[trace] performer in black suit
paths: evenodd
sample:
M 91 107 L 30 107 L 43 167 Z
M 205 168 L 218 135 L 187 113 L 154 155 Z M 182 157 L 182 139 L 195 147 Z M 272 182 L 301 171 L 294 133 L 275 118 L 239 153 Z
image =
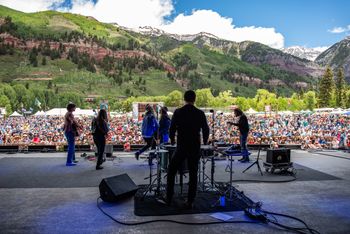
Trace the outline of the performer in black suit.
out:
M 201 143 L 200 138 L 200 131 L 202 130 L 203 143 L 207 145 L 209 134 L 209 128 L 206 117 L 203 111 L 200 110 L 194 106 L 196 95 L 194 91 L 190 90 L 184 94 L 185 105 L 174 112 L 171 122 L 170 129 L 170 136 L 171 144 L 175 145 L 175 132 L 177 132 L 177 147 L 173 157 L 170 162 L 167 177 L 167 192 L 166 203 L 170 206 L 174 191 L 174 182 L 176 173 L 184 161 L 187 160 L 189 172 L 189 184 L 188 199 L 186 205 L 187 208 L 192 208 L 196 194 L 197 186 L 197 180 L 198 164 L 200 157 L 200 147 Z

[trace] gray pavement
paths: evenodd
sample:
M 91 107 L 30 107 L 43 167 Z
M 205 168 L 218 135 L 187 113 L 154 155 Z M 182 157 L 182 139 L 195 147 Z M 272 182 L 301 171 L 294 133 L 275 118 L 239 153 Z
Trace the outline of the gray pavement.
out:
M 10 189 L 4 186 L 0 188 L 0 233 L 230 233 L 287 233 L 269 225 L 253 224 L 221 224 L 206 226 L 188 226 L 164 222 L 148 224 L 139 226 L 124 226 L 116 223 L 101 213 L 96 206 L 96 199 L 99 195 L 98 186 L 83 187 L 17 188 L 13 185 Z M 292 161 L 299 164 L 340 178 L 339 180 L 305 181 L 295 181 L 287 183 L 237 183 L 238 189 L 243 190 L 246 195 L 254 201 L 262 201 L 264 209 L 295 216 L 304 220 L 313 228 L 322 233 L 350 233 L 350 160 L 296 150 L 292 152 Z M 205 222 L 216 221 L 208 214 L 200 214 L 159 217 L 138 217 L 133 214 L 133 200 L 129 199 L 118 204 L 103 204 L 104 209 L 116 219 L 128 222 L 149 220 L 163 218 L 191 222 Z M 143 182 L 143 178 L 135 178 L 140 174 L 147 174 L 147 162 L 132 160 L 132 155 L 123 153 L 116 153 L 121 158 L 116 162 L 109 162 L 105 164 L 106 169 L 113 166 L 117 170 L 122 168 L 139 184 Z M 18 161 L 18 165 L 23 165 L 23 161 L 29 158 L 38 158 L 49 162 L 51 158 L 55 158 L 52 163 L 60 163 L 56 158 L 61 158 L 64 165 L 65 153 L 40 153 L 38 154 L 0 154 L 0 171 L 8 169 L 1 163 L 3 159 L 12 158 Z M 233 216 L 233 220 L 250 220 L 241 212 L 227 212 Z M 350 159 L 350 153 L 335 152 L 327 152 L 327 154 L 342 156 Z M 296 225 L 296 223 L 285 219 L 279 219 L 283 224 Z M 228 174 L 221 173 L 223 182 L 228 178 Z M 139 165 L 136 167 L 123 167 L 123 164 L 127 165 L 132 164 Z M 258 172 L 254 167 L 249 173 L 253 174 Z M 236 161 L 233 168 L 242 167 Z M 18 173 L 21 176 L 21 167 L 17 167 Z M 16 166 L 12 166 L 10 170 L 16 170 Z M 91 163 L 91 171 L 95 165 Z

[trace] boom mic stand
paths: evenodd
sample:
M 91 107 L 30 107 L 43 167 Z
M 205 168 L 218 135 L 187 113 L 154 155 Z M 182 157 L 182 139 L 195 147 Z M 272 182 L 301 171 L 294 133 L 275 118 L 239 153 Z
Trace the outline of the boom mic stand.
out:
M 161 167 L 160 148 L 160 144 L 156 144 L 156 148 L 154 152 L 154 153 L 156 157 L 157 165 L 157 170 L 156 177 L 152 182 L 152 163 L 149 163 L 150 170 L 150 174 L 149 179 L 150 179 L 150 183 L 144 193 L 142 199 L 143 200 L 149 192 L 153 191 L 155 192 L 155 196 L 160 196 L 161 189 L 162 185 L 161 180 L 162 180 L 161 173 Z M 154 139 L 157 143 L 157 139 L 159 136 L 159 127 L 158 125 L 157 133 Z M 156 109 L 157 113 L 156 118 L 158 122 L 159 115 L 158 114 L 158 104 Z M 150 154 L 149 157 L 150 162 L 152 161 L 151 156 Z M 152 188 L 157 187 L 154 189 Z
M 215 158 L 214 160 L 215 152 L 213 156 L 211 159 L 211 175 L 210 179 L 211 183 L 211 189 L 214 189 L 214 181 L 215 165 Z M 215 112 L 212 108 L 210 111 L 212 114 L 212 143 L 213 149 L 215 146 Z M 204 184 L 204 181 L 203 182 Z
M 260 172 L 261 176 L 263 176 L 263 172 L 262 171 L 259 163 L 260 157 L 261 145 L 261 141 L 260 139 L 258 153 L 256 160 L 241 173 L 245 173 L 248 170 L 255 165 L 257 165 L 258 171 Z

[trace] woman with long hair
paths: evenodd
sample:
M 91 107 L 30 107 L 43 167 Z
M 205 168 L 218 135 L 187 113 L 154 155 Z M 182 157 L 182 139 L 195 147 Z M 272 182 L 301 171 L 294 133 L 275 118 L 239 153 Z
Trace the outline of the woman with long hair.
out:
M 76 161 L 75 156 L 75 137 L 80 135 L 79 134 L 79 129 L 81 129 L 81 127 L 77 121 L 75 119 L 73 113 L 76 109 L 76 105 L 73 103 L 69 103 L 67 106 L 67 113 L 65 114 L 64 123 L 64 133 L 68 143 L 68 150 L 67 155 L 66 166 L 75 166 L 78 161 Z
M 249 125 L 248 120 L 246 116 L 243 112 L 242 110 L 237 107 L 236 107 L 233 109 L 235 117 L 239 119 L 238 120 L 237 122 L 227 122 L 227 123 L 235 126 L 238 127 L 240 134 L 240 143 L 242 155 L 242 158 L 238 160 L 243 163 L 245 162 L 249 162 L 249 157 L 250 153 L 247 148 L 247 139 L 249 131 Z
M 105 148 L 106 142 L 106 138 L 109 130 L 108 127 L 108 120 L 107 113 L 105 109 L 101 109 L 98 114 L 96 118 L 94 120 L 95 128 L 93 132 L 93 138 L 95 145 L 96 143 L 98 157 L 96 166 L 96 170 L 99 170 L 104 168 L 100 165 L 102 165 L 103 161 L 103 156 Z

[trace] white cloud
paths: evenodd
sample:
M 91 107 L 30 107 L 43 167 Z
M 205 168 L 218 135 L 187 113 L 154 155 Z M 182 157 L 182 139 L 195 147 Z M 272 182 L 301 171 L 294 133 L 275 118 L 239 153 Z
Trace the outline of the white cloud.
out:
M 190 15 L 179 14 L 170 22 L 166 22 L 165 17 L 170 16 L 174 9 L 173 0 L 100 0 L 94 5 L 91 0 L 72 0 L 73 9 L 62 8 L 58 10 L 91 16 L 102 22 L 113 22 L 125 27 L 136 28 L 140 26 L 150 26 L 159 28 L 171 33 L 182 34 L 195 34 L 201 32 L 205 32 L 213 34 L 224 39 L 240 42 L 246 40 L 256 41 L 270 46 L 276 48 L 283 48 L 284 44 L 284 36 L 280 33 L 276 32 L 275 28 L 266 28 L 253 26 L 241 27 L 235 27 L 232 18 L 224 17 L 212 10 L 194 10 Z M 48 9 L 53 3 L 59 3 L 65 0 L 0 0 L 0 4 L 22 11 L 29 12 L 44 10 Z
M 3 5 L 8 7 L 14 9 L 24 12 L 34 12 L 48 10 L 50 6 L 54 3 L 64 2 L 63 1 L 65 0 L 0 0 L 0 5 Z
M 328 32 L 337 34 L 341 33 L 348 32 L 350 31 L 350 25 L 345 26 L 347 27 L 334 27 L 333 29 L 329 30 L 328 31 Z
M 98 20 L 104 22 L 113 22 L 123 26 L 134 28 L 141 26 L 157 26 L 161 25 L 165 22 L 164 17 L 169 16 L 174 9 L 173 5 L 171 0 L 100 0 L 94 5 L 91 1 L 83 0 L 73 0 L 73 7 L 70 12 L 86 15 L 92 16 Z
M 221 38 L 225 39 L 239 42 L 243 41 L 248 40 L 259 42 L 270 46 L 276 48 L 282 48 L 284 45 L 284 38 L 282 34 L 276 32 L 274 28 L 267 28 L 251 26 L 247 27 L 235 27 L 233 23 L 233 19 L 229 18 L 223 17 L 216 12 L 209 10 L 195 10 L 189 15 L 180 14 L 170 23 L 166 25 L 160 26 L 164 30 L 172 33 L 183 34 L 190 34 L 202 32 L 207 32 L 215 35 Z

